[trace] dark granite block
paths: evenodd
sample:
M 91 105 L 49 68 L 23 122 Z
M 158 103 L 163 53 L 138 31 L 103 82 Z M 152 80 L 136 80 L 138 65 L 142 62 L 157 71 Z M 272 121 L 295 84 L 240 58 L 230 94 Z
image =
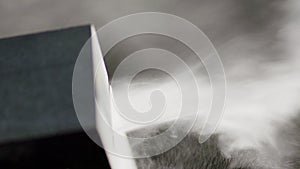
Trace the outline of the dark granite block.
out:
M 86 168 L 109 168 L 109 166 L 104 150 L 99 147 L 83 132 L 76 115 L 73 104 L 72 93 L 72 79 L 74 66 L 81 49 L 91 35 L 91 25 L 60 30 L 4 39 L 0 40 L 0 79 L 1 77 L 0 90 L 0 168 Z M 88 118 L 94 119 L 94 99 L 92 73 L 92 50 L 85 51 L 84 65 L 81 79 L 86 80 L 89 88 L 81 93 L 85 99 L 82 104 L 87 105 L 87 109 L 90 113 Z M 95 132 L 95 128 L 91 127 L 91 131 Z
M 0 142 L 4 142 L 19 139 L 29 139 L 32 137 L 38 137 L 68 132 L 81 130 L 81 128 L 74 111 L 72 99 L 72 77 L 74 65 L 81 49 L 90 36 L 90 25 L 80 27 L 42 33 L 11 38 L 0 40 L 0 77 L 1 75 L 0 92 Z

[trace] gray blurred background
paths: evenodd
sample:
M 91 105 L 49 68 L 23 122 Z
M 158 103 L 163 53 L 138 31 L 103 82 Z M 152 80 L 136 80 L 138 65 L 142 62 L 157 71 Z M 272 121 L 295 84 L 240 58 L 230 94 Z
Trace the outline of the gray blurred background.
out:
M 99 28 L 110 21 L 119 17 L 130 14 L 140 12 L 164 12 L 174 14 L 184 18 L 190 21 L 201 28 L 206 33 L 213 37 L 222 34 L 225 38 L 234 32 L 247 31 L 251 32 L 266 28 L 270 22 L 277 22 L 271 26 L 276 26 L 282 18 L 284 11 L 284 5 L 289 1 L 271 0 L 253 0 L 249 1 L 243 0 L 229 0 L 225 1 L 217 0 L 152 0 L 88 0 L 21 0 L 0 0 L 0 16 L 1 20 L 0 31 L 0 37 L 10 36 L 66 27 L 75 26 L 85 24 L 94 24 Z
M 195 11 L 196 13 L 198 7 L 193 5 L 198 4 L 198 1 L 189 1 L 167 0 L 163 1 L 159 0 L 88 0 L 85 1 L 81 0 L 21 0 L 23 1 L 15 0 L 0 0 L 0 14 L 1 20 L 0 33 L 0 37 L 10 36 L 46 30 L 80 25 L 85 24 L 95 24 L 98 28 L 102 26 L 106 23 L 122 16 L 138 12 L 155 11 L 166 12 L 176 14 L 182 17 L 186 17 L 192 21 L 197 21 L 199 18 L 195 15 L 187 14 L 187 11 Z
M 278 33 L 289 21 L 290 16 L 289 11 L 295 11 L 297 10 L 290 10 L 289 4 L 294 7 L 295 0 L 284 1 L 280 0 L 229 0 L 225 1 L 219 0 L 141 0 L 44 0 L 0 0 L 0 38 L 49 30 L 69 27 L 87 24 L 93 24 L 98 28 L 119 17 L 130 14 L 140 12 L 162 12 L 174 14 L 190 21 L 201 29 L 210 39 L 220 53 L 226 68 L 231 69 L 227 62 L 244 58 L 249 57 L 250 52 L 252 57 L 267 58 L 267 61 L 272 60 L 276 60 L 282 57 L 282 44 L 273 43 L 279 41 Z M 300 15 L 296 12 L 292 14 L 295 18 Z M 253 58 L 260 61 L 264 59 Z

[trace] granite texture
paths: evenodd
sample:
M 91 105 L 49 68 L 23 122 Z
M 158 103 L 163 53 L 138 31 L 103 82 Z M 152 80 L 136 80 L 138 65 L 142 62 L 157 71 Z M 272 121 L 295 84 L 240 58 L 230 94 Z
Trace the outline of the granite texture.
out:
M 0 88 L 0 143 L 18 140 L 24 140 L 77 131 L 81 131 L 81 127 L 78 121 L 73 107 L 72 94 L 72 77 L 74 65 L 81 49 L 90 36 L 90 26 L 83 26 L 79 27 L 28 35 L 10 38 L 0 40 L 0 75 L 1 79 Z M 92 71 L 90 66 L 86 71 Z

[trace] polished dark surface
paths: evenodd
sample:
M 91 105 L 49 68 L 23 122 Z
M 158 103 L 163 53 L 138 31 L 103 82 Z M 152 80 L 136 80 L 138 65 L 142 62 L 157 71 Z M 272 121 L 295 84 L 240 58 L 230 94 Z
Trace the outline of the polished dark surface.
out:
M 63 30 L 55 31 L 4 39 L 0 40 L 0 77 L 1 75 L 0 92 L 0 143 L 9 141 L 36 138 L 43 136 L 54 135 L 58 133 L 64 133 L 82 130 L 78 121 L 73 107 L 72 94 L 72 77 L 74 65 L 81 48 L 90 36 L 90 26 L 84 26 L 82 27 L 72 28 Z
M 77 58 L 83 46 L 90 37 L 92 28 L 88 25 L 61 30 L 40 33 L 4 39 L 0 40 L 0 78 L 1 76 L 0 91 L 0 168 L 20 169 L 25 168 L 60 169 L 72 168 L 79 169 L 110 168 L 104 150 L 98 146 L 84 133 L 75 113 L 72 97 L 72 79 L 74 66 Z M 92 84 L 90 79 L 89 88 L 85 92 L 88 97 L 85 101 L 88 112 L 93 112 L 94 106 Z M 87 50 L 86 55 L 86 62 L 89 66 L 84 69 L 85 77 L 92 79 L 92 69 L 91 50 Z M 95 127 L 90 129 L 95 132 Z

